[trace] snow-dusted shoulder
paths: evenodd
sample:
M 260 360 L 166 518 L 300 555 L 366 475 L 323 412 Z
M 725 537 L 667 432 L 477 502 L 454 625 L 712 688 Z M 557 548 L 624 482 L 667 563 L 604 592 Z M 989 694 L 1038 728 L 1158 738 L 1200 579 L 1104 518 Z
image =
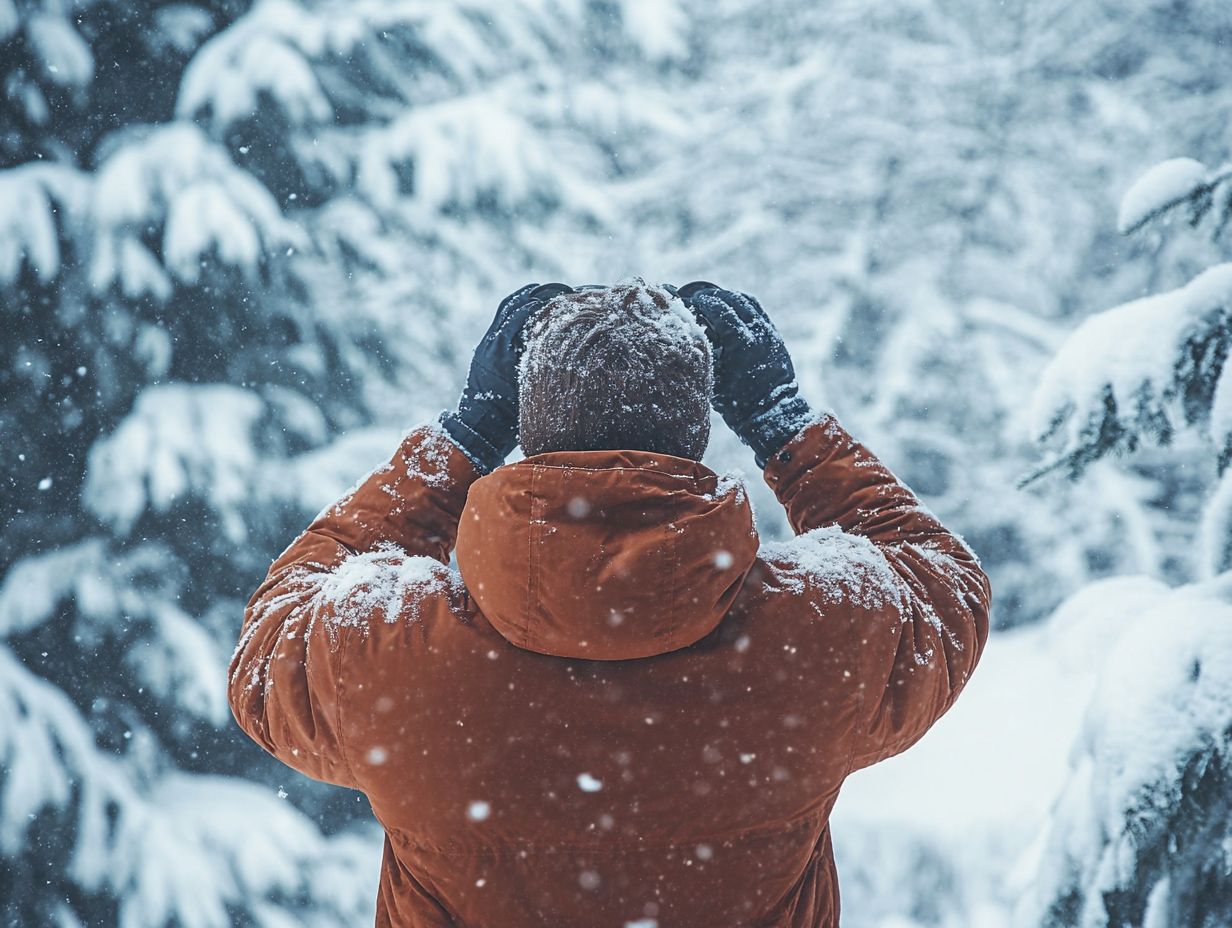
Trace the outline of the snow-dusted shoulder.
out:
M 411 429 L 388 462 L 374 469 L 338 501 L 325 509 L 270 567 L 269 573 L 248 604 L 240 640 L 231 661 L 229 701 L 238 722 L 252 738 L 285 763 L 310 776 L 342 785 L 356 785 L 342 742 L 341 721 L 345 674 L 365 673 L 363 664 L 346 665 L 347 642 L 364 641 L 378 628 L 419 621 L 432 600 L 455 599 L 464 587 L 448 563 L 466 493 L 477 474 L 465 455 L 434 426 Z
M 412 622 L 420 618 L 425 601 L 432 597 L 460 593 L 464 587 L 456 569 L 427 556 L 409 554 L 397 544 L 383 541 L 370 551 L 351 554 L 332 567 L 300 566 L 292 568 L 282 583 L 270 594 L 257 601 L 253 607 L 254 621 L 259 622 L 291 605 L 295 613 L 294 623 L 323 621 L 335 644 L 339 628 L 354 628 L 366 634 L 374 623 Z
M 866 447 L 857 441 L 830 415 L 807 426 L 767 467 L 766 475 L 799 535 L 790 541 L 762 546 L 762 555 L 783 595 L 799 597 L 827 621 L 826 644 L 857 687 L 852 768 L 869 765 L 909 748 L 952 706 L 972 673 L 987 641 L 991 593 L 977 557 Z
M 781 588 L 799 595 L 811 594 L 817 603 L 847 603 L 867 609 L 889 607 L 902 611 L 904 604 L 903 582 L 890 566 L 884 554 L 866 537 L 846 533 L 837 524 L 813 529 L 786 541 L 767 543 L 762 546 L 761 554 Z

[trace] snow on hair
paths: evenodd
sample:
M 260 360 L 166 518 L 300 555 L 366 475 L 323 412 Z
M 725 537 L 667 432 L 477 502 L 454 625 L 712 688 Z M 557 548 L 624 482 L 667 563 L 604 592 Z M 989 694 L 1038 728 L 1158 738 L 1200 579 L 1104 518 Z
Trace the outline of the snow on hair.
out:
M 706 335 L 683 303 L 669 292 L 634 278 L 605 289 L 562 294 L 546 304 L 527 326 L 526 346 L 519 368 L 520 441 L 526 455 L 559 450 L 632 449 L 700 459 L 708 443 L 710 403 L 713 381 L 710 345 Z

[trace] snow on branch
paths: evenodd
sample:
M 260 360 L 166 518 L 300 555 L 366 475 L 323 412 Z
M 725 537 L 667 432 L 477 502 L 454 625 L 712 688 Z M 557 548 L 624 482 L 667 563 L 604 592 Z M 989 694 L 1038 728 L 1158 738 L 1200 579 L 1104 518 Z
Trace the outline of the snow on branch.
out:
M 621 20 L 626 34 L 646 57 L 655 61 L 679 60 L 688 57 L 689 48 L 687 39 L 688 17 L 679 0 L 620 0 Z
M 8 569 L 0 586 L 0 636 L 17 634 L 41 624 L 50 618 L 62 601 L 71 596 L 81 600 L 83 611 L 94 614 L 118 611 L 109 590 L 93 582 L 96 572 L 105 563 L 104 542 L 99 538 L 91 538 L 45 553 L 18 560 Z
M 105 877 L 120 901 L 120 925 L 191 925 L 206 928 L 224 928 L 236 923 L 232 908 L 257 914 L 254 924 L 271 925 L 355 924 L 371 903 L 359 899 L 368 887 L 363 868 L 377 865 L 356 852 L 345 838 L 336 845 L 322 836 L 308 818 L 267 789 L 231 777 L 171 774 L 155 783 L 147 803 L 128 805 L 116 823 L 117 851 L 109 861 Z M 313 892 L 314 882 L 328 876 L 338 881 L 328 893 Z M 300 908 L 312 897 L 316 906 Z
M 150 629 L 144 642 L 126 651 L 126 660 L 135 674 L 161 702 L 175 707 L 218 728 L 224 727 L 230 719 L 224 685 L 227 657 L 199 622 L 176 605 L 165 601 L 154 601 L 145 608 L 145 619 Z
M 293 126 L 330 124 L 356 91 L 412 103 L 414 81 L 427 75 L 443 75 L 462 82 L 472 82 L 511 62 L 528 59 L 543 60 L 549 52 L 545 37 L 559 30 L 562 21 L 578 21 L 581 10 L 572 0 L 522 0 L 493 4 L 485 0 L 372 0 L 313 7 L 290 0 L 262 0 L 238 22 L 206 43 L 185 70 L 176 110 L 181 117 L 202 119 L 215 133 L 235 122 L 256 116 L 263 100 L 271 101 Z M 322 69 L 338 68 L 337 80 L 325 79 Z
M 15 137 L 11 132 L 23 121 L 33 127 L 46 128 L 58 119 L 66 96 L 71 97 L 73 107 L 79 106 L 88 99 L 89 86 L 96 73 L 95 53 L 90 44 L 89 28 L 82 30 L 81 8 L 92 5 L 96 0 L 59 0 L 52 2 L 37 0 L 0 0 L 0 45 L 5 46 L 0 58 L 0 84 L 6 109 L 5 130 L 10 144 L 22 138 L 20 129 Z M 20 117 L 15 125 L 9 117 Z
M 30 163 L 0 172 L 0 286 L 12 285 L 26 268 L 42 283 L 50 283 L 67 268 L 62 248 L 65 241 L 90 251 L 90 283 L 100 293 L 115 287 L 126 298 L 169 298 L 176 282 L 195 284 L 200 279 L 203 261 L 211 257 L 251 278 L 257 276 L 271 258 L 289 246 L 299 247 L 307 240 L 300 227 L 285 218 L 268 190 L 250 174 L 234 165 L 224 149 L 188 123 L 171 123 L 132 133 L 105 159 L 93 176 L 60 164 Z
M 0 812 L 0 856 L 8 856 L 23 849 L 26 830 L 39 813 L 48 808 L 65 809 L 77 801 L 79 848 L 87 848 L 91 839 L 101 839 L 108 804 L 118 806 L 133 798 L 125 777 L 114 761 L 97 753 L 92 732 L 68 697 L 58 688 L 29 671 L 6 646 L 0 645 Z
M 1198 536 L 1198 563 L 1204 577 L 1213 578 L 1232 569 L 1232 470 L 1225 470 L 1207 500 L 1202 512 Z
M 560 166 L 541 135 L 490 95 L 464 97 L 410 110 L 392 123 L 369 134 L 358 154 L 358 183 L 360 191 L 374 204 L 390 204 L 403 192 L 413 204 L 434 212 L 447 205 L 473 209 L 486 201 L 510 210 L 534 198 L 558 199 L 560 191 Z M 409 190 L 403 190 L 401 178 L 410 170 Z
M 1217 239 L 1232 216 L 1232 190 L 1227 183 L 1232 177 L 1232 168 L 1225 167 L 1212 172 L 1202 163 L 1190 158 L 1176 158 L 1157 164 L 1138 179 L 1122 198 L 1118 218 L 1118 230 L 1124 234 L 1130 234 L 1182 207 L 1188 207 L 1187 222 L 1195 227 L 1216 207 L 1217 217 L 1213 237 Z
M 149 294 L 164 300 L 172 291 L 172 277 L 190 285 L 199 281 L 203 260 L 211 256 L 253 278 L 271 254 L 304 241 L 302 230 L 284 218 L 271 194 L 252 176 L 234 165 L 223 148 L 208 139 L 197 127 L 186 123 L 169 123 L 135 134 L 103 162 L 96 175 L 93 206 L 98 235 L 91 273 L 93 286 L 100 291 L 116 285 L 127 297 Z M 149 229 L 161 229 L 161 242 L 149 242 Z
M 1232 832 L 1225 810 L 1232 751 L 1226 734 L 1232 726 L 1232 614 L 1226 579 L 1173 590 L 1143 608 L 1139 597 L 1117 600 L 1105 596 L 1097 608 L 1115 607 L 1116 625 L 1125 627 L 1109 646 L 1107 635 L 1100 639 L 1107 660 L 1071 755 L 1072 773 L 1054 808 L 1037 851 L 1038 868 L 1022 901 L 1021 924 L 1114 925 L 1197 924 L 1179 915 L 1196 902 L 1181 895 L 1197 885 L 1212 898 L 1226 898 L 1228 874 L 1225 855 L 1210 849 L 1227 848 Z
M 61 240 L 72 238 L 77 231 L 75 220 L 79 220 L 88 202 L 90 183 L 87 176 L 70 167 L 47 163 L 31 163 L 0 172 L 0 286 L 12 285 L 25 267 L 42 283 L 48 283 L 57 277 L 63 265 Z
M 556 93 L 528 99 L 535 118 L 549 124 L 576 127 L 600 137 L 644 138 L 649 141 L 665 140 L 669 143 L 685 143 L 689 137 L 691 114 L 678 97 L 669 91 L 655 93 L 653 89 L 641 90 L 635 95 L 608 81 L 597 79 L 570 82 Z
M 126 761 L 99 751 L 93 733 L 63 691 L 27 670 L 7 648 L 0 645 L 0 811 L 0 857 L 22 849 L 29 827 L 51 809 L 72 820 L 73 850 L 62 862 L 68 877 L 87 894 L 107 888 L 120 902 L 119 925 L 193 925 L 202 928 L 228 928 L 240 911 L 258 915 L 255 924 L 351 925 L 370 915 L 365 870 L 376 870 L 369 849 L 353 839 L 326 840 L 306 816 L 265 789 L 230 778 L 173 773 L 156 780 L 140 793 L 131 785 Z M 57 852 L 55 829 L 46 829 L 40 839 L 49 855 Z M 311 892 L 316 880 L 331 880 L 334 888 L 324 895 Z M 317 904 L 311 911 L 300 908 L 312 898 Z
M 1232 451 L 1232 386 L 1222 384 L 1232 319 L 1232 262 L 1209 268 L 1180 289 L 1132 301 L 1090 317 L 1071 334 L 1045 370 L 1033 398 L 1030 413 L 1031 426 L 1039 442 L 1060 444 L 1056 453 L 1023 481 L 1029 482 L 1055 469 L 1063 469 L 1077 477 L 1090 463 L 1106 454 L 1133 451 L 1144 441 L 1166 445 L 1180 426 L 1208 423 L 1225 465 Z M 1223 399 L 1212 408 L 1213 399 Z
M 264 0 L 236 23 L 206 42 L 185 69 L 177 104 L 177 114 L 186 119 L 205 114 L 212 123 L 222 127 L 255 114 L 262 94 L 274 101 L 293 124 L 324 123 L 333 117 L 333 108 L 308 59 L 329 50 L 346 51 L 342 44 L 354 40 L 353 20 L 344 18 L 337 33 L 331 36 L 324 16 L 313 16 L 291 0 Z
M 93 538 L 16 561 L 0 584 L 0 636 L 18 634 L 55 618 L 69 599 L 75 607 L 74 636 L 83 647 L 95 647 L 106 639 L 118 640 L 135 676 L 161 701 L 220 728 L 228 719 L 224 681 L 227 657 L 201 625 L 181 609 L 175 557 L 163 546 L 149 542 L 116 553 L 100 538 Z
M 6 40 L 16 33 L 21 23 L 20 17 L 13 0 L 0 0 L 0 41 Z
M 45 11 L 32 14 L 26 23 L 25 32 L 32 56 L 42 63 L 49 82 L 66 87 L 82 87 L 93 78 L 95 63 L 93 54 L 89 46 L 64 14 L 62 4 L 46 4 Z
M 165 512 L 186 498 L 198 499 L 219 514 L 226 536 L 235 542 L 245 538 L 245 524 L 240 509 L 247 497 L 259 458 L 253 445 L 253 428 L 264 411 L 264 402 L 253 392 L 229 385 L 164 384 L 148 387 L 138 398 L 132 411 L 111 434 L 97 442 L 90 450 L 82 499 L 91 511 L 119 534 L 127 534 L 146 511 Z

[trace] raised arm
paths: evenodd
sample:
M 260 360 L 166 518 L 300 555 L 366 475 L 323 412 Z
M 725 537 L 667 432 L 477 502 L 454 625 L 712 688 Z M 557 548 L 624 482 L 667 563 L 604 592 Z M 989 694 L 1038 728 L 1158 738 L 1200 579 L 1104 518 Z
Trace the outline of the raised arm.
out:
M 991 588 L 971 549 L 941 524 L 874 454 L 852 438 L 832 416 L 825 416 L 805 428 L 771 458 L 764 476 L 786 509 L 790 521 L 797 534 L 830 526 L 871 541 L 893 572 L 897 588 L 890 607 L 852 613 L 858 626 L 852 629 L 855 672 L 861 691 L 861 710 L 853 758 L 855 767 L 866 766 L 909 748 L 953 704 L 977 664 L 987 638 Z
M 232 712 L 243 730 L 267 751 L 308 776 L 345 786 L 356 787 L 342 735 L 340 696 L 345 639 L 370 618 L 398 610 L 410 576 L 430 582 L 446 567 L 470 484 L 479 476 L 469 459 L 438 425 L 428 425 L 410 432 L 390 461 L 376 470 L 343 499 L 325 509 L 272 565 L 267 576 L 247 605 L 240 641 L 231 661 L 229 695 Z
M 565 285 L 529 285 L 502 300 L 493 322 L 477 348 L 457 409 L 442 415 L 440 423 L 412 431 L 389 462 L 376 470 L 351 493 L 323 512 L 277 560 L 247 606 L 241 637 L 231 663 L 229 694 L 232 710 L 242 729 L 283 762 L 312 777 L 347 786 L 357 786 L 343 736 L 346 642 L 378 617 L 392 622 L 410 598 L 449 586 L 448 560 L 469 488 L 478 477 L 499 465 L 515 444 L 517 423 L 516 365 L 522 327 L 530 313 Z
M 790 355 L 769 318 L 755 299 L 700 281 L 681 287 L 679 293 L 706 327 L 716 349 L 715 406 L 735 432 L 751 447 L 798 535 L 836 525 L 842 532 L 867 539 L 890 569 L 877 574 L 891 579 L 885 606 L 848 609 L 855 625 L 850 629 L 850 663 L 860 697 L 852 765 L 864 766 L 907 749 L 952 705 L 976 665 L 988 635 L 989 583 L 971 549 L 943 526 L 874 454 L 853 439 L 832 415 L 814 415 L 799 394 Z M 819 588 L 803 594 L 815 596 L 820 610 L 832 603 L 833 590 Z

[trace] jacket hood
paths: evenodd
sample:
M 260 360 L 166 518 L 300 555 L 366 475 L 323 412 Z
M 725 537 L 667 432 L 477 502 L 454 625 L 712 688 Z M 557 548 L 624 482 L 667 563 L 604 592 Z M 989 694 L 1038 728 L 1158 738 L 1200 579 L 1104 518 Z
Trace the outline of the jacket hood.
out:
M 758 541 L 745 488 L 693 460 L 641 451 L 571 451 L 540 454 L 499 468 L 472 484 L 459 525 L 456 560 L 466 587 L 493 627 L 512 643 L 524 649 L 559 656 L 606 660 L 642 658 L 686 647 L 713 631 L 729 608 L 757 554 Z

